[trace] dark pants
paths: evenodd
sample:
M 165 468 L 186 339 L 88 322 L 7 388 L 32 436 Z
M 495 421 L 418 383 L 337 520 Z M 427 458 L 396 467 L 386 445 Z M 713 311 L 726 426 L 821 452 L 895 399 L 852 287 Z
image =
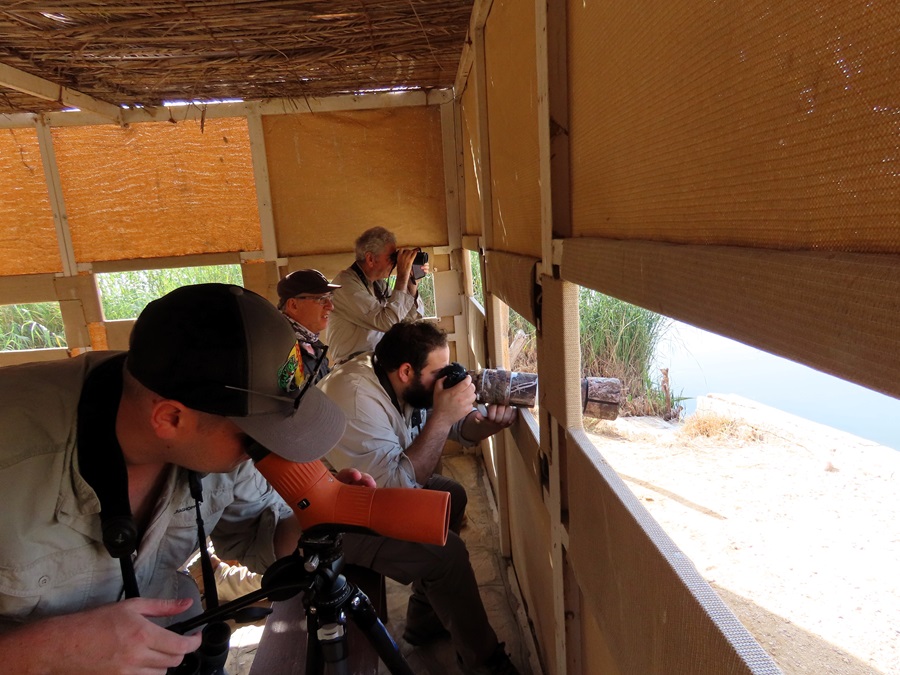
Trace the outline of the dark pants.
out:
M 407 614 L 407 626 L 427 626 L 437 619 L 450 634 L 455 648 L 466 666 L 475 666 L 483 663 L 493 652 L 497 644 L 497 636 L 488 621 L 465 544 L 457 534 L 465 511 L 466 495 L 464 488 L 451 479 L 434 475 L 426 484 L 425 489 L 442 489 L 451 493 L 450 533 L 444 547 L 373 536 L 347 533 L 343 537 L 343 548 L 346 562 L 368 567 L 400 583 L 413 585 L 413 594 L 410 598 Z

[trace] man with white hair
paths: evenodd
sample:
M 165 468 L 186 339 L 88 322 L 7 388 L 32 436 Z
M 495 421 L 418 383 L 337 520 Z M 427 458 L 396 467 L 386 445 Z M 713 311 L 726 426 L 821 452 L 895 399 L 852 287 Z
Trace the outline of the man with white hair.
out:
M 417 282 L 412 271 L 414 260 L 418 251 L 414 249 L 398 249 L 395 234 L 382 227 L 373 227 L 362 233 L 355 243 L 355 263 L 335 276 L 333 283 L 341 286 L 334 291 L 334 309 L 326 332 L 325 341 L 329 346 L 329 359 L 332 365 L 339 364 L 361 353 L 373 350 L 384 333 L 394 325 L 405 320 L 415 320 L 424 317 L 424 305 L 418 295 Z M 386 280 L 396 266 L 396 282 L 393 292 L 389 292 Z

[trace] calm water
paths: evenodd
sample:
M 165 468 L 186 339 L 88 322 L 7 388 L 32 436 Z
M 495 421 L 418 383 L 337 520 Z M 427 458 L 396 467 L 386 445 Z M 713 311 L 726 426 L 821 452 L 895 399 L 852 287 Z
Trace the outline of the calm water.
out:
M 675 321 L 657 353 L 658 367 L 668 367 L 673 392 L 693 399 L 683 402 L 686 415 L 696 410 L 695 397 L 710 393 L 735 394 L 781 410 L 900 450 L 900 399 L 893 398 L 734 341 Z

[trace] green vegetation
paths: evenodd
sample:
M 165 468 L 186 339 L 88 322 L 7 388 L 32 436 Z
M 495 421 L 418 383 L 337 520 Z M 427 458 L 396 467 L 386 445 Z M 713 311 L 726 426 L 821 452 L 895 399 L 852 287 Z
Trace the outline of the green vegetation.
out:
M 137 317 L 148 303 L 181 286 L 204 283 L 227 283 L 239 285 L 243 284 L 242 276 L 239 265 L 210 266 L 147 270 L 100 274 L 96 274 L 104 316 L 108 320 L 128 319 Z
M 483 284 L 481 274 L 480 257 L 478 252 L 474 251 L 469 251 L 470 263 L 472 271 L 473 281 L 473 297 L 484 307 L 485 302 L 484 297 Z
M 52 303 L 35 303 L 0 306 L 0 351 L 67 347 L 59 303 Z
M 658 382 L 652 377 L 655 352 L 670 323 L 670 319 L 648 310 L 586 288 L 580 288 L 579 303 L 582 366 L 586 376 L 612 377 L 621 380 L 626 390 L 626 402 L 623 406 L 623 413 L 634 415 L 656 415 L 668 418 L 678 415 L 671 410 L 678 403 L 672 398 L 666 373 L 661 373 Z
M 105 319 L 111 320 L 135 318 L 149 302 L 181 286 L 212 282 L 243 284 L 239 265 L 212 266 L 96 274 Z M 0 306 L 0 350 L 5 351 L 63 347 L 67 347 L 59 304 L 54 302 Z
M 677 417 L 680 411 L 679 397 L 673 396 L 666 372 L 657 372 L 654 366 L 654 354 L 670 323 L 669 318 L 587 288 L 581 288 L 579 294 L 580 334 L 582 370 L 584 376 L 618 378 L 622 383 L 627 396 L 621 410 L 623 415 L 644 415 L 659 416 L 669 419 Z M 518 371 L 536 372 L 536 343 L 534 326 L 510 308 L 509 329 L 511 368 Z M 471 256 L 473 276 L 478 288 L 482 288 L 477 253 Z
M 436 317 L 436 310 L 433 275 L 429 274 L 418 280 L 418 289 L 419 295 L 423 302 L 425 313 L 425 317 Z M 396 275 L 388 277 L 388 284 L 392 291 L 396 283 Z

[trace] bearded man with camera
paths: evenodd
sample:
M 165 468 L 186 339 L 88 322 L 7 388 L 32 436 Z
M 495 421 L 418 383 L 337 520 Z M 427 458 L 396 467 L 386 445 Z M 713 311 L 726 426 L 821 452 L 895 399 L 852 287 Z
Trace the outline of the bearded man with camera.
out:
M 333 283 L 341 286 L 335 290 L 333 299 L 334 307 L 324 340 L 329 346 L 329 360 L 333 366 L 364 352 L 372 351 L 384 333 L 392 326 L 404 320 L 415 320 L 424 316 L 424 306 L 418 294 L 417 281 L 422 272 L 427 273 L 427 255 L 416 249 L 398 249 L 395 235 L 382 227 L 373 227 L 362 233 L 355 243 L 355 263 L 335 276 Z M 393 291 L 388 289 L 387 280 L 396 267 L 396 281 Z
M 404 640 L 418 646 L 449 635 L 466 673 L 517 673 L 489 623 L 463 540 L 458 535 L 466 505 L 466 490 L 452 479 L 435 474 L 447 438 L 469 447 L 513 423 L 517 409 L 503 405 L 489 405 L 484 413 L 475 409 L 476 392 L 469 374 L 452 386 L 444 387 L 450 354 L 446 333 L 428 321 L 401 322 L 389 328 L 372 353 L 362 354 L 335 368 L 318 387 L 341 408 L 347 419 L 347 430 L 326 459 L 337 469 L 354 468 L 372 474 L 378 486 L 444 490 L 451 494 L 450 534 L 444 547 L 348 533 L 343 537 L 346 561 L 367 567 L 404 584 L 413 583 L 413 593 L 408 603 Z

